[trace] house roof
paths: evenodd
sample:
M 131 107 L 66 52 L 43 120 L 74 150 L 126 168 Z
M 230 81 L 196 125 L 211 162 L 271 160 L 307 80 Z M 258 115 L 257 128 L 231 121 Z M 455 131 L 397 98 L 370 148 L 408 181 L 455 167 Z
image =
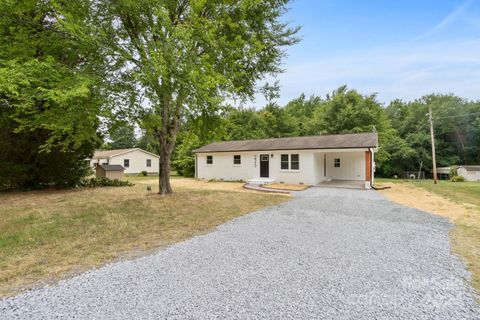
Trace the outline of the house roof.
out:
M 104 164 L 99 166 L 104 169 L 106 171 L 123 171 L 126 169 L 123 166 L 119 165 L 108 165 Z
M 318 136 L 311 136 L 267 139 L 245 140 L 237 141 L 215 142 L 194 150 L 195 153 L 222 152 L 247 151 L 278 150 L 292 150 L 315 149 L 365 148 L 369 147 L 374 148 L 378 147 L 378 137 L 377 133 L 356 133 L 354 134 L 322 135 Z
M 458 167 L 460 167 L 466 169 L 468 171 L 480 171 L 480 165 L 462 165 Z
M 138 150 L 151 155 L 158 158 L 159 156 L 155 154 L 151 153 L 140 148 L 130 148 L 126 149 L 121 149 L 107 150 L 99 151 L 101 150 L 96 150 L 92 158 L 90 159 L 105 159 L 109 158 L 123 154 Z

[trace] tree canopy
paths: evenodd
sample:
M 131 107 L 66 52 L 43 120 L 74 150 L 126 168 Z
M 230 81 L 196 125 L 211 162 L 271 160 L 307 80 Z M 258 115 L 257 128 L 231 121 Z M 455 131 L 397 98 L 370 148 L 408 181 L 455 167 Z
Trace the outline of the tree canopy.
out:
M 295 34 L 297 30 L 280 21 L 280 17 L 285 13 L 288 0 L 241 0 L 237 1 L 225 0 L 208 1 L 198 0 L 121 0 L 97 2 L 88 1 L 93 15 L 87 30 L 94 30 L 95 38 L 101 39 L 102 51 L 111 68 L 106 77 L 112 80 L 111 89 L 116 89 L 117 106 L 142 107 L 142 126 L 147 128 L 159 142 L 160 168 L 159 186 L 161 195 L 172 192 L 169 180 L 170 160 L 180 128 L 188 117 L 215 113 L 226 96 L 251 97 L 255 91 L 255 85 L 267 73 L 273 74 L 280 71 L 279 65 L 284 54 L 283 47 L 296 42 Z
M 431 149 L 429 129 L 426 114 L 431 106 L 433 111 L 437 146 L 437 161 L 439 166 L 447 166 L 455 164 L 474 164 L 480 162 L 480 103 L 468 101 L 452 95 L 429 95 L 409 103 L 399 100 L 392 101 L 386 108 L 379 103 L 374 95 L 363 95 L 352 89 L 342 86 L 325 97 L 313 96 L 306 98 L 303 94 L 289 102 L 284 106 L 279 106 L 271 101 L 264 107 L 257 110 L 249 108 L 227 108 L 221 122 L 217 127 L 216 135 L 212 135 L 210 139 L 198 139 L 193 129 L 180 143 L 184 167 L 178 171 L 193 175 L 193 167 L 185 168 L 194 164 L 192 149 L 212 141 L 269 138 L 312 135 L 366 132 L 378 131 L 380 147 L 376 155 L 376 174 L 382 176 L 402 175 L 404 171 L 418 171 L 421 164 L 424 171 L 431 172 Z
M 98 90 L 102 79 L 96 76 L 89 61 L 96 54 L 96 48 L 75 38 L 72 34 L 61 29 L 58 8 L 67 14 L 74 11 L 77 20 L 85 19 L 88 12 L 86 8 L 75 3 L 65 2 L 61 7 L 54 7 L 50 1 L 23 0 L 19 1 L 5 0 L 0 3 L 0 148 L 0 188 L 38 188 L 48 186 L 60 186 L 73 185 L 85 174 L 87 169 L 85 158 L 89 157 L 100 141 L 97 131 L 99 123 L 98 117 L 102 100 Z

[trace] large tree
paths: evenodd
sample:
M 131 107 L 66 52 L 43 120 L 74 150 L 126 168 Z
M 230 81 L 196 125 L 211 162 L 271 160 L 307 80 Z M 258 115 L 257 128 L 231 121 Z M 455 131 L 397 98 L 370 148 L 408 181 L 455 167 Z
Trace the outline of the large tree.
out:
M 108 75 L 112 82 L 118 81 L 121 94 L 116 95 L 124 101 L 124 106 L 135 105 L 146 109 L 143 126 L 148 127 L 158 139 L 160 148 L 159 192 L 164 195 L 172 192 L 169 178 L 171 153 L 174 149 L 176 138 L 183 121 L 190 116 L 214 113 L 225 97 L 252 97 L 257 83 L 266 74 L 274 74 L 281 71 L 279 66 L 284 53 L 284 47 L 296 42 L 295 34 L 299 28 L 291 28 L 280 20 L 290 0 L 139 0 L 91 1 L 94 17 L 91 26 L 97 28 L 97 35 L 101 35 L 105 50 L 112 72 Z
M 101 101 L 98 89 L 101 78 L 95 75 L 90 63 L 97 52 L 94 45 L 80 41 L 69 32 L 61 27 L 61 20 L 68 16 L 73 20 L 82 21 L 88 16 L 88 8 L 76 2 L 65 2 L 57 8 L 51 1 L 25 0 L 2 0 L 0 6 L 0 188 L 37 188 L 49 186 L 72 186 L 86 173 L 88 168 L 85 159 L 91 155 L 99 140 L 97 132 Z M 59 8 L 64 14 L 59 16 Z

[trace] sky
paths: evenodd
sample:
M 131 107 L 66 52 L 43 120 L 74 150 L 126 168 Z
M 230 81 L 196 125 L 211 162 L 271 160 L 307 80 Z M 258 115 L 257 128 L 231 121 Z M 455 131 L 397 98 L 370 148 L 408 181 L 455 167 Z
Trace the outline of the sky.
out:
M 480 0 L 405 0 L 401 1 L 369 0 L 293 0 L 284 19 L 292 26 L 301 25 L 299 36 L 303 39 L 300 43 L 288 48 L 282 67 L 285 71 L 276 78 L 280 81 L 281 95 L 277 102 L 282 105 L 304 93 L 308 96 L 313 94 L 323 96 L 342 85 L 356 89 L 363 94 L 377 94 L 378 100 L 386 105 L 393 99 L 413 100 L 429 93 L 452 93 L 468 99 L 476 100 L 480 98 Z M 264 106 L 264 101 L 259 94 L 253 103 L 257 107 Z

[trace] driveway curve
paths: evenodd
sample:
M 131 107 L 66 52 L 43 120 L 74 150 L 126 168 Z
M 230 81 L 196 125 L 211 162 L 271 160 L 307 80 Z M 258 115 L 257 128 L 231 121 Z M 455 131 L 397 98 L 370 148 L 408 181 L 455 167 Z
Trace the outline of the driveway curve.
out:
M 34 290 L 0 301 L 0 319 L 480 319 L 480 310 L 468 281 L 471 277 L 459 259 L 451 253 L 448 235 L 451 225 L 446 219 L 389 202 L 375 191 L 317 188 L 312 188 L 295 195 L 294 199 L 284 204 L 259 211 L 228 222 L 209 234 L 196 237 L 139 259 L 117 262 L 64 281 L 52 286 Z

